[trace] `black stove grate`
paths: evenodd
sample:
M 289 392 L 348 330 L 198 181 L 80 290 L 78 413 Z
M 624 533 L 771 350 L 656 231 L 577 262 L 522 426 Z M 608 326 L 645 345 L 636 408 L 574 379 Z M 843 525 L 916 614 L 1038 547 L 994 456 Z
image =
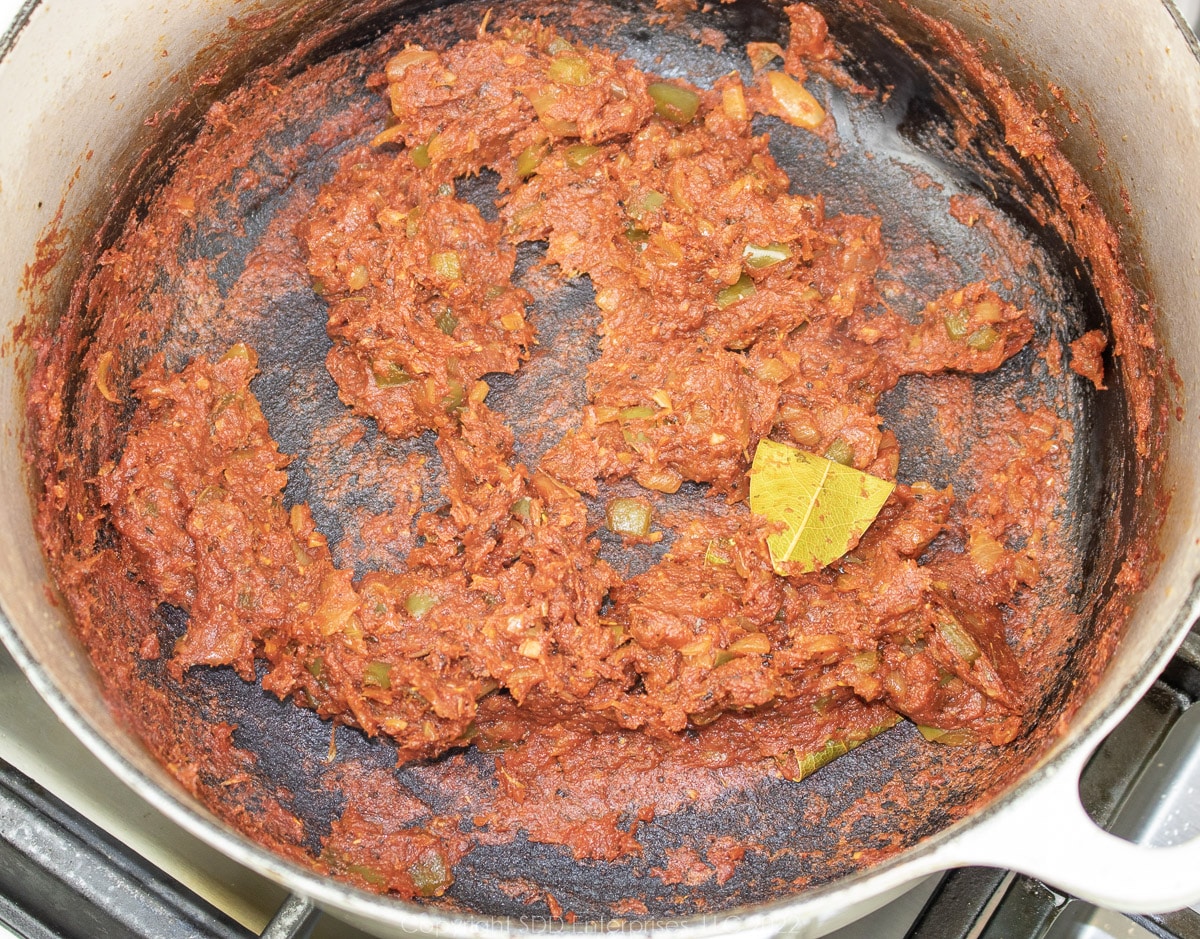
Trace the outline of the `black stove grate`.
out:
M 988 868 L 966 868 L 946 874 L 907 935 L 905 939 L 1051 939 L 1056 936 L 1077 935 L 1066 928 L 1080 922 L 1080 915 L 1091 909 L 1035 880 Z M 1158 939 L 1200 939 L 1200 913 L 1190 909 L 1155 915 L 1128 915 L 1127 918 Z
M 8 764 L 0 760 L 0 923 L 26 939 L 245 939 L 254 934 L 126 847 Z M 267 939 L 306 939 L 318 915 L 308 902 L 291 896 L 261 935 Z

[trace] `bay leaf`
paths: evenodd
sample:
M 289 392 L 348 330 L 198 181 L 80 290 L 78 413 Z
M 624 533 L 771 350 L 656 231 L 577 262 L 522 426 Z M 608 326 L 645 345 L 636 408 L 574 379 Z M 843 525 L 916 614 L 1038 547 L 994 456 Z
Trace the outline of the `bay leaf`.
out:
M 772 562 L 777 574 L 802 573 L 818 570 L 833 562 L 852 548 L 874 520 L 895 487 L 894 483 L 789 446 L 765 439 L 758 444 L 750 472 L 750 508 L 752 513 L 784 527 L 767 538 Z

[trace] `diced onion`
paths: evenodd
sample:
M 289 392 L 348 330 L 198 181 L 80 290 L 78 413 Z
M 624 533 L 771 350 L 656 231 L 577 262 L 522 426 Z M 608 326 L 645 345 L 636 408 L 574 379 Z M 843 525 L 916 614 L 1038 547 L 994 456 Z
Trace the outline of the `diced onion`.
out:
M 937 624 L 937 630 L 946 643 L 956 655 L 969 663 L 976 661 L 981 656 L 981 651 L 974 640 L 954 617 L 947 614 L 940 618 Z
M 430 258 L 430 266 L 438 276 L 446 280 L 458 280 L 461 276 L 461 266 L 458 254 L 453 251 L 433 253 Z
M 773 98 L 778 105 L 784 120 L 796 126 L 808 129 L 817 129 L 825 120 L 825 111 L 813 95 L 801 84 L 785 72 L 775 71 L 768 74 L 767 78 Z
M 119 403 L 120 399 L 111 389 L 108 382 L 113 358 L 113 351 L 106 351 L 99 356 L 95 373 L 95 384 L 97 389 L 106 400 L 113 403 Z
M 547 71 L 547 77 L 552 81 L 577 87 L 582 87 L 590 84 L 593 79 L 588 61 L 578 55 L 562 55 L 555 58 L 551 63 Z
M 771 647 L 769 638 L 761 633 L 751 633 L 738 639 L 728 647 L 729 651 L 738 655 L 764 655 L 770 653 Z
M 741 84 L 732 84 L 722 90 L 722 110 L 729 119 L 741 122 L 749 121 L 749 112 Z
M 616 534 L 628 537 L 645 538 L 650 532 L 652 513 L 651 507 L 646 501 L 636 498 L 616 498 L 609 503 L 606 510 L 606 524 L 609 530 Z

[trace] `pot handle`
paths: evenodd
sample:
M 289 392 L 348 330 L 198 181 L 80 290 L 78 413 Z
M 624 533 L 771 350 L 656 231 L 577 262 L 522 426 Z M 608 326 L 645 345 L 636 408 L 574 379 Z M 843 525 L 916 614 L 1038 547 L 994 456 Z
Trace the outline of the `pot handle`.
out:
M 1153 847 L 1136 844 L 1102 830 L 1086 813 L 1079 796 L 1079 780 L 1091 752 L 1082 746 L 1011 802 L 943 846 L 939 859 L 943 866 L 984 866 L 1006 868 L 1037 878 L 1069 894 L 1102 907 L 1128 913 L 1164 913 L 1200 903 L 1200 836 L 1173 847 Z

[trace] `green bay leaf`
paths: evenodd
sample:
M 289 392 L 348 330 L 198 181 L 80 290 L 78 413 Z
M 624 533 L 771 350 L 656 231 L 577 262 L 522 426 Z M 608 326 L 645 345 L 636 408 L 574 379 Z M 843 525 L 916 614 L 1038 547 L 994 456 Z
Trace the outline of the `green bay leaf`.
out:
M 778 574 L 811 572 L 823 568 L 850 550 L 874 520 L 895 487 L 894 483 L 783 444 L 765 438 L 758 445 L 750 472 L 750 508 L 752 513 L 784 527 L 767 538 L 773 565 Z

